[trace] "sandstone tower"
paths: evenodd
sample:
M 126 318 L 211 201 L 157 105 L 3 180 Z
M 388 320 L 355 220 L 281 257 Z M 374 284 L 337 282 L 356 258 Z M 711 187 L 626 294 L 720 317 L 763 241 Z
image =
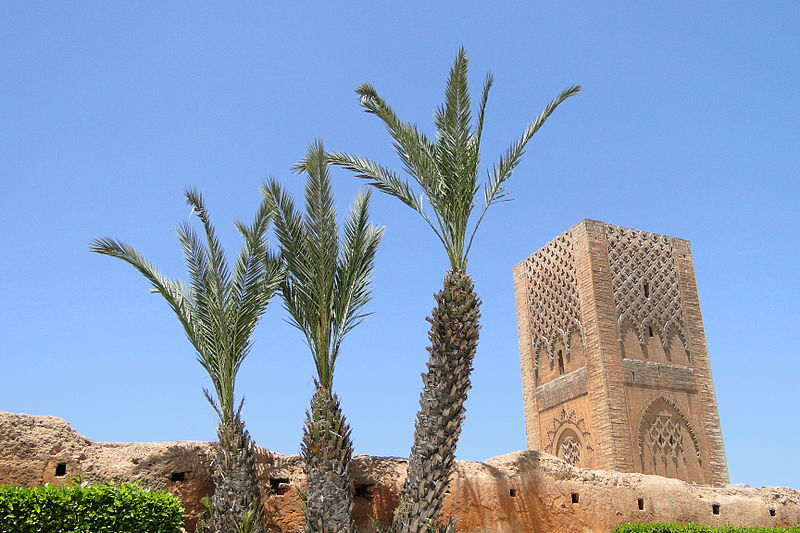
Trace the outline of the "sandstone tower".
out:
M 658 474 L 704 484 L 723 485 L 729 481 L 689 241 L 584 219 L 515 267 L 514 272 L 527 442 L 529 449 L 543 450 L 581 467 Z

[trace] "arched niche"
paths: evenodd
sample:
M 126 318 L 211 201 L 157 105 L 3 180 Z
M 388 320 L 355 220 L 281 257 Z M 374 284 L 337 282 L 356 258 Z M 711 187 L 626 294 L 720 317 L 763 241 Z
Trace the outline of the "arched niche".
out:
M 669 357 L 672 362 L 677 364 L 686 365 L 690 364 L 688 353 L 684 347 L 680 339 L 674 337 L 669 344 Z
M 566 363 L 566 372 L 571 372 L 586 365 L 585 352 L 583 338 L 580 331 L 574 329 L 569 336 L 569 350 Z
M 539 350 L 537 357 L 537 366 L 535 371 L 537 379 L 536 381 L 537 385 L 541 385 L 551 381 L 554 377 L 554 366 L 548 350 L 546 346 L 542 346 Z
M 680 334 L 678 328 L 673 325 L 668 325 L 665 331 L 665 340 L 666 352 L 671 362 L 682 365 L 690 365 L 691 360 L 684 337 Z
M 659 397 L 652 401 L 642 416 L 639 425 L 639 458 L 642 473 L 659 475 L 681 479 L 688 482 L 705 483 L 702 468 L 699 443 L 695 432 L 688 419 L 675 403 L 663 397 Z
M 643 328 L 645 343 L 645 348 L 646 358 L 653 361 L 666 362 L 669 360 L 662 341 L 662 336 L 658 326 L 652 323 L 645 323 Z
M 624 320 L 620 322 L 620 340 L 622 355 L 624 358 L 644 360 L 645 359 L 645 355 L 642 349 L 642 345 L 635 326 L 630 320 Z

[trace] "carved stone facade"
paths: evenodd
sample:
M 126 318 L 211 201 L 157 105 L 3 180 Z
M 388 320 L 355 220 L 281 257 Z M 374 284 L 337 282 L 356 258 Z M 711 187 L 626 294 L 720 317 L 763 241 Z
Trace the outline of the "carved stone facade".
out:
M 529 449 L 544 450 L 577 466 L 664 475 L 702 484 L 721 485 L 729 481 L 690 250 L 688 241 L 585 219 L 516 266 L 514 272 L 527 440 Z

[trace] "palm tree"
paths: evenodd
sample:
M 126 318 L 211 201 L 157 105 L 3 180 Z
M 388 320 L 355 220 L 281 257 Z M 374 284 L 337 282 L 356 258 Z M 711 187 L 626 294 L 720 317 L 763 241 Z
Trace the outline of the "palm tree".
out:
M 273 179 L 265 188 L 265 195 L 275 206 L 275 228 L 286 273 L 281 292 L 291 323 L 305 335 L 316 369 L 315 390 L 305 422 L 301 448 L 308 484 L 306 533 L 349 533 L 353 531 L 351 483 L 348 470 L 353 451 L 349 427 L 341 410 L 338 396 L 333 391 L 334 370 L 344 337 L 367 316 L 362 310 L 371 297 L 371 281 L 374 259 L 383 230 L 370 224 L 368 218 L 369 192 L 364 192 L 358 195 L 344 224 L 343 241 L 340 245 L 332 191 L 322 143 L 317 141 L 309 149 L 305 158 L 293 168 L 297 172 L 305 172 L 309 175 L 305 190 L 305 215 L 298 212 L 290 196 Z
M 464 404 L 470 385 L 470 374 L 479 334 L 480 301 L 474 291 L 472 278 L 466 272 L 468 255 L 478 228 L 490 206 L 509 199 L 506 183 L 521 160 L 526 145 L 560 103 L 579 92 L 580 86 L 569 87 L 556 97 L 525 130 L 522 135 L 487 173 L 488 178 L 483 187 L 483 206 L 476 212 L 477 197 L 480 187 L 477 177 L 480 164 L 480 147 L 486 104 L 494 79 L 487 74 L 480 101 L 476 123 L 473 129 L 468 81 L 468 57 L 461 47 L 450 71 L 444 102 L 434 113 L 436 136 L 432 141 L 413 125 L 401 121 L 371 85 L 364 84 L 356 90 L 365 111 L 377 115 L 385 124 L 406 172 L 419 185 L 420 193 L 388 168 L 361 157 L 343 153 L 329 154 L 328 162 L 347 168 L 376 188 L 398 199 L 421 215 L 443 245 L 450 263 L 441 291 L 435 295 L 436 305 L 429 320 L 431 324 L 428 370 L 423 376 L 423 387 L 405 485 L 393 521 L 393 529 L 398 532 L 425 533 L 437 518 L 452 471 L 456 446 L 465 414 Z M 432 218 L 424 206 L 424 198 L 431 205 Z
M 188 288 L 183 282 L 165 278 L 150 262 L 129 245 L 110 238 L 95 239 L 90 246 L 91 251 L 119 258 L 133 266 L 151 283 L 153 292 L 160 294 L 174 311 L 197 354 L 197 358 L 211 379 L 215 395 L 203 388 L 205 396 L 219 417 L 212 469 L 215 491 L 212 499 L 213 511 L 205 528 L 214 533 L 260 533 L 263 529 L 263 510 L 257 481 L 254 443 L 245 428 L 241 415 L 243 399 L 237 405 L 235 395 L 236 375 L 252 347 L 252 333 L 283 278 L 279 260 L 270 254 L 265 243 L 265 235 L 272 217 L 270 203 L 263 201 L 251 225 L 235 223 L 245 240 L 231 273 L 223 250 L 211 223 L 201 195 L 193 189 L 186 189 L 185 194 L 187 203 L 198 216 L 204 228 L 205 244 L 186 221 L 178 227 L 177 234 L 183 249 L 190 279 Z

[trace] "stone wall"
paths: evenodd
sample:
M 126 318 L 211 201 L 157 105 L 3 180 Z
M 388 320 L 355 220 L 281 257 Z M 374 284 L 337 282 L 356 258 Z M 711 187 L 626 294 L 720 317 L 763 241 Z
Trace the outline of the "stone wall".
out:
M 527 533 L 608 533 L 619 523 L 663 521 L 717 525 L 783 526 L 800 524 L 800 492 L 788 488 L 700 487 L 660 476 L 599 471 L 574 467 L 544 452 L 526 451 L 499 456 L 482 463 L 460 461 L 443 509 L 444 518 L 456 516 L 458 532 Z M 79 475 L 86 481 L 137 481 L 146 486 L 171 490 L 179 497 L 187 511 L 187 529 L 192 532 L 200 498 L 214 492 L 208 472 L 209 443 L 197 442 L 157 443 L 98 443 L 81 436 L 61 418 L 0 412 L 0 482 L 27 487 L 47 482 L 59 484 Z M 365 532 L 375 531 L 374 523 L 388 524 L 402 486 L 406 461 L 398 458 L 357 456 L 353 463 L 355 510 L 358 526 Z M 259 475 L 264 502 L 273 532 L 294 533 L 302 522 L 299 490 L 305 489 L 300 457 L 275 455 L 274 466 L 268 467 L 264 452 Z

